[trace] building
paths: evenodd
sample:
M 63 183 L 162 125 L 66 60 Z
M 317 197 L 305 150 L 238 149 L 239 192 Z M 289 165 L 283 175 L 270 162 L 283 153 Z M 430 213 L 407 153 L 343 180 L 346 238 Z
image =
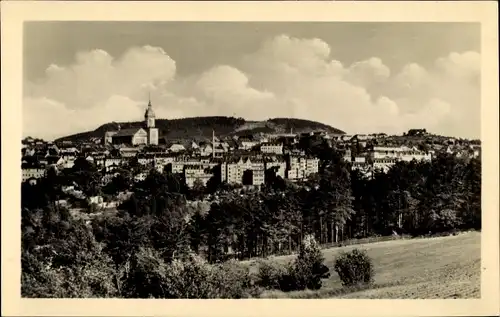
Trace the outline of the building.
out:
M 299 180 L 303 180 L 311 175 L 319 172 L 319 159 L 314 157 L 306 157 L 302 155 L 289 155 L 288 158 L 287 165 L 286 178 L 294 181 Z
M 46 170 L 45 166 L 36 164 L 22 164 L 22 182 L 28 181 L 30 179 L 38 179 L 43 178 L 46 174 Z
M 137 159 L 138 163 L 144 166 L 153 166 L 155 161 L 154 156 L 152 155 L 145 154 L 141 154 L 137 156 Z
M 343 159 L 348 162 L 351 162 L 352 160 L 352 153 L 350 149 L 346 149 L 343 154 Z
M 147 109 L 146 110 L 145 114 L 145 118 L 147 133 L 147 144 L 150 145 L 158 145 L 159 135 L 158 130 L 155 126 L 155 114 L 152 107 L 151 100 L 149 100 Z
M 144 128 L 137 128 L 121 129 L 119 125 L 117 131 L 106 131 L 104 137 L 104 144 L 126 144 L 135 146 L 140 145 L 158 145 L 159 134 L 158 130 L 155 126 L 155 114 L 152 107 L 151 101 L 149 100 L 147 108 L 145 112 L 144 119 Z
M 310 158 L 306 158 L 306 167 L 305 171 L 306 177 L 307 177 L 313 174 L 317 174 L 319 171 L 319 159 L 314 157 L 308 157 Z
M 214 175 L 212 169 L 203 164 L 197 165 L 189 165 L 185 166 L 184 170 L 184 174 L 186 185 L 191 189 L 198 180 L 206 187 L 208 180 Z
M 427 152 L 420 151 L 414 147 L 410 148 L 405 146 L 397 147 L 381 147 L 375 146 L 369 154 L 372 160 L 381 159 L 392 159 L 404 161 L 410 161 L 415 160 L 419 161 L 421 160 L 428 161 L 432 159 L 432 154 Z
M 233 184 L 253 185 L 258 186 L 264 184 L 265 164 L 263 160 L 258 158 L 251 158 L 249 157 L 245 158 L 241 157 L 230 161 L 225 164 L 226 168 L 226 176 L 221 178 L 226 179 L 228 183 Z
M 173 143 L 168 147 L 169 151 L 175 153 L 179 152 L 186 151 L 186 149 L 184 145 L 180 143 Z
M 121 156 L 125 158 L 129 158 L 137 156 L 139 149 L 135 147 L 120 147 L 118 151 Z
M 428 134 L 426 130 L 427 129 L 411 129 L 405 134 L 408 136 L 424 136 Z
M 378 158 L 373 160 L 373 170 L 377 170 L 381 171 L 385 173 L 397 162 L 397 159 L 391 158 Z
M 104 162 L 104 166 L 107 172 L 108 171 L 112 171 L 121 166 L 124 162 L 124 160 L 120 157 L 107 157 Z
M 272 168 L 276 168 L 276 173 L 275 175 L 280 177 L 283 179 L 287 178 L 286 177 L 286 161 L 283 157 L 279 157 L 278 156 L 274 157 L 271 157 L 266 159 L 265 164 L 265 169 L 268 170 Z
M 279 155 L 283 154 L 283 144 L 281 143 L 267 142 L 261 144 L 260 149 L 262 153 L 271 154 L 279 154 Z
M 145 130 L 140 128 L 119 129 L 120 130 L 111 132 L 106 132 L 108 137 L 110 137 L 111 144 L 124 144 L 136 146 L 139 145 L 146 145 L 148 141 L 148 134 Z
M 243 150 L 250 150 L 259 144 L 258 142 L 244 138 L 240 138 L 242 139 L 238 139 L 238 149 Z

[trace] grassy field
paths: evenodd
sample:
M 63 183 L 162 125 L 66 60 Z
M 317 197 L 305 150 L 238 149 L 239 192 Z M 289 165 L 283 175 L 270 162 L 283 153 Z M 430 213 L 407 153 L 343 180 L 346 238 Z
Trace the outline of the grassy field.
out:
M 278 291 L 266 291 L 260 296 L 266 298 L 366 298 L 389 299 L 401 298 L 408 299 L 453 298 L 480 298 L 480 232 L 467 232 L 455 236 L 432 238 L 390 241 L 361 245 L 327 249 L 323 250 L 325 257 L 325 264 L 330 268 L 331 276 L 328 280 L 323 280 L 323 287 L 316 291 L 301 291 L 286 293 Z M 340 251 L 347 251 L 356 248 L 365 249 L 374 260 L 375 270 L 375 283 L 370 289 L 349 289 L 343 288 L 337 274 L 333 269 L 335 258 Z M 293 256 L 274 257 L 275 261 L 286 262 L 292 260 Z M 257 270 L 255 262 L 249 262 L 252 267 Z

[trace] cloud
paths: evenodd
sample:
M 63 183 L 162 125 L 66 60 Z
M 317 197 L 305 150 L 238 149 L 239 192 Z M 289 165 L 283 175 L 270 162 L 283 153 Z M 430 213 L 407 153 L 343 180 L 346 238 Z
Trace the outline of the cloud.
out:
M 453 52 L 436 60 L 433 66 L 426 68 L 411 61 L 400 70 L 391 70 L 378 56 L 346 65 L 334 58 L 330 45 L 320 39 L 301 39 L 283 35 L 268 39 L 255 51 L 243 56 L 233 65 L 213 65 L 202 73 L 181 77 L 176 74 L 176 62 L 161 48 L 149 46 L 129 48 L 122 56 L 113 57 L 99 49 L 78 53 L 72 66 L 48 65 L 44 79 L 26 83 L 24 103 L 24 135 L 30 134 L 49 138 L 94 129 L 104 122 L 141 120 L 149 92 L 158 117 L 165 118 L 205 115 L 223 115 L 243 117 L 247 119 L 266 119 L 270 117 L 295 117 L 323 122 L 352 133 L 384 132 L 400 133 L 410 128 L 425 128 L 436 133 L 469 137 L 479 137 L 480 125 L 480 54 L 476 52 Z
M 132 118 L 141 118 L 144 114 L 144 108 L 138 103 L 125 96 L 113 95 L 103 101 L 96 103 L 94 107 L 89 108 L 75 109 L 68 108 L 65 104 L 49 98 L 34 98 L 28 97 L 24 99 L 23 114 L 23 135 L 27 136 L 32 135 L 50 140 L 62 136 L 94 129 L 98 126 L 110 122 L 115 121 L 119 122 L 128 121 Z

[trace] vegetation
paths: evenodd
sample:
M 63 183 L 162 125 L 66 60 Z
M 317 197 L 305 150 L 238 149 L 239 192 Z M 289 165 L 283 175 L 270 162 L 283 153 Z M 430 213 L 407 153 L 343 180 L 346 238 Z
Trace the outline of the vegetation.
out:
M 310 298 L 413 299 L 480 298 L 481 284 L 481 235 L 477 232 L 467 232 L 451 236 L 427 238 L 404 239 L 373 243 L 363 245 L 331 248 L 323 250 L 326 265 L 332 273 L 329 279 L 324 279 L 321 289 L 286 292 L 275 289 L 267 289 L 260 294 L 259 298 L 284 298 L 303 299 Z M 343 286 L 340 277 L 334 270 L 335 263 L 342 252 L 349 252 L 357 248 L 365 249 L 367 254 L 372 260 L 375 273 L 373 283 L 368 285 Z M 294 260 L 295 256 L 281 256 L 272 258 L 276 266 L 285 266 Z M 260 270 L 260 264 L 254 260 L 243 262 L 255 271 Z
M 342 252 L 337 259 L 334 267 L 344 286 L 352 286 L 362 284 L 368 284 L 372 283 L 374 274 L 372 261 L 365 251 L 355 249 L 350 252 Z
M 78 160 L 72 169 L 59 172 L 52 170 L 36 185 L 22 183 L 22 295 L 29 297 L 107 297 L 238 298 L 258 295 L 257 289 L 279 289 L 287 292 L 300 290 L 321 291 L 334 265 L 325 262 L 318 245 L 337 245 L 347 240 L 390 235 L 411 235 L 415 236 L 481 228 L 481 163 L 479 159 L 466 160 L 447 155 L 438 156 L 430 162 L 399 162 L 386 173 L 377 173 L 368 179 L 342 161 L 334 150 L 313 140 L 303 142 L 302 147 L 310 154 L 322 158 L 320 172 L 303 184 L 292 184 L 271 175 L 266 175 L 267 184 L 259 191 L 247 191 L 222 184 L 211 184 L 206 189 L 200 184 L 189 190 L 181 176 L 166 172 L 151 171 L 143 182 L 133 182 L 130 170 L 142 168 L 133 162 L 117 170 L 111 185 L 101 184 L 103 172 L 84 159 Z M 62 189 L 71 184 L 86 197 L 105 194 L 112 200 L 124 191 L 132 193 L 113 213 L 96 212 L 85 220 L 73 216 L 75 212 L 62 207 L 57 202 L 63 198 L 73 202 L 86 201 Z M 284 267 L 270 266 L 255 276 L 234 260 L 295 253 L 299 253 L 296 261 Z M 348 276 L 352 283 L 360 281 L 359 273 L 349 274 L 345 267 L 365 266 L 361 256 L 339 265 L 338 275 Z M 214 193 L 208 206 L 191 203 L 208 193 Z M 80 202 L 84 209 L 91 205 Z M 361 275 L 364 282 L 368 275 Z

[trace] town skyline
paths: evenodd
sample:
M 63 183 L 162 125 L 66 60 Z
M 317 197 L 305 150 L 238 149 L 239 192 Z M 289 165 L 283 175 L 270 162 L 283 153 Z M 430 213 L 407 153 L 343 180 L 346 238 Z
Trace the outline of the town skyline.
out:
M 399 134 L 413 128 L 424 128 L 436 134 L 473 139 L 480 138 L 480 58 L 478 25 L 469 23 L 298 23 L 233 23 L 229 33 L 226 23 L 157 22 L 43 22 L 26 24 L 24 64 L 23 135 L 51 139 L 95 129 L 104 123 L 140 121 L 150 92 L 158 120 L 205 116 L 241 117 L 247 120 L 264 120 L 277 117 L 299 118 L 323 123 L 351 134 L 378 133 Z M 348 42 L 345 33 L 358 40 Z M 114 35 L 118 40 L 105 41 Z

